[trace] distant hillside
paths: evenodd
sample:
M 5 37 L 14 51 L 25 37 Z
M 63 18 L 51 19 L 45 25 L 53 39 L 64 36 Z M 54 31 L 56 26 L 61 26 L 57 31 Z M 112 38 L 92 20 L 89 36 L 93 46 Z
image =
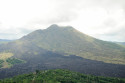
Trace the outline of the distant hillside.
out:
M 7 43 L 13 40 L 1 39 L 0 40 L 0 44 Z
M 36 72 L 28 74 L 20 75 L 12 78 L 1 80 L 0 79 L 0 83 L 11 83 L 9 82 L 14 83 L 125 83 L 125 79 L 117 78 L 104 77 L 100 77 L 89 75 L 82 74 L 75 72 L 74 72 L 67 70 L 55 69 L 57 70 L 48 70 L 42 71 L 36 70 Z
M 124 45 L 125 47 L 125 42 L 114 42 L 121 45 Z

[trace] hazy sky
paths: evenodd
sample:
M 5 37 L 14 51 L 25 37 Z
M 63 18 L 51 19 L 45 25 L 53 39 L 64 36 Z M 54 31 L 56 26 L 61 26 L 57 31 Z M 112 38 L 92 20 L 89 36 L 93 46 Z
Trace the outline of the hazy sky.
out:
M 78 30 L 84 33 L 100 39 L 111 41 L 125 41 L 125 0 L 0 0 L 0 39 L 16 39 L 21 37 L 37 29 L 42 29 L 46 28 L 52 24 L 64 25 L 68 25 L 72 26 Z

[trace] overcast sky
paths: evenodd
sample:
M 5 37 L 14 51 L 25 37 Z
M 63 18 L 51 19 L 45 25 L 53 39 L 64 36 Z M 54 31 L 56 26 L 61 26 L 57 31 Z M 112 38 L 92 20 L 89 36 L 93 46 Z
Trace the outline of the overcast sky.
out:
M 112 41 L 125 41 L 125 0 L 0 0 L 0 39 L 17 39 L 35 30 L 40 29 L 44 29 L 51 25 L 52 24 L 64 25 L 68 25 L 72 26 L 78 30 L 84 33 L 89 35 L 103 40 Z

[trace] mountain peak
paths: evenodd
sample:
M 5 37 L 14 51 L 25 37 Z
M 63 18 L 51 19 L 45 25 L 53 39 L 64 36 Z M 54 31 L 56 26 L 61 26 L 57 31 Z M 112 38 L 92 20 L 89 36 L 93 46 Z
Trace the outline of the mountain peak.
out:
M 57 24 L 54 24 L 50 25 L 50 27 L 58 27 L 58 25 Z
M 52 25 L 48 27 L 49 29 L 54 28 L 58 28 L 60 27 L 56 24 L 52 24 Z
M 56 24 L 53 24 L 46 29 L 51 30 L 61 29 L 71 30 L 75 29 L 71 26 L 60 26 Z

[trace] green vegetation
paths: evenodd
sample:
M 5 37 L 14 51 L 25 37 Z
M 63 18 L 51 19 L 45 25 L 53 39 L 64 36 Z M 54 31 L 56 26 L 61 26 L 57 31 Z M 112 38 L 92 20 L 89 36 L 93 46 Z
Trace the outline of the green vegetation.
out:
M 0 60 L 0 64 L 4 62 L 3 60 Z
M 1 60 L 0 60 L 0 69 L 3 65 L 1 64 L 5 61 Z
M 9 58 L 5 61 L 8 62 L 10 64 L 14 65 L 15 64 L 24 63 L 24 61 L 16 58 Z
M 53 25 L 48 28 L 49 29 L 41 30 L 37 30 L 20 39 L 18 42 L 21 42 L 21 44 L 25 44 L 26 41 L 28 43 L 26 44 L 32 43 L 38 46 L 38 47 L 46 49 L 51 51 L 63 53 L 66 53 L 66 55 L 71 55 L 71 54 L 83 57 L 84 58 L 100 61 L 102 61 L 108 63 L 121 64 L 125 64 L 125 48 L 117 44 L 100 40 L 94 38 L 84 34 L 80 32 L 69 26 L 65 27 L 61 27 L 56 25 Z
M 67 70 L 57 69 L 55 70 L 46 70 L 42 71 L 36 70 L 36 72 L 30 74 L 26 74 L 13 77 L 14 78 L 11 78 L 0 80 L 0 83 L 125 83 L 125 79 L 118 78 L 104 77 L 95 76 L 82 74 L 80 73 L 74 72 Z

